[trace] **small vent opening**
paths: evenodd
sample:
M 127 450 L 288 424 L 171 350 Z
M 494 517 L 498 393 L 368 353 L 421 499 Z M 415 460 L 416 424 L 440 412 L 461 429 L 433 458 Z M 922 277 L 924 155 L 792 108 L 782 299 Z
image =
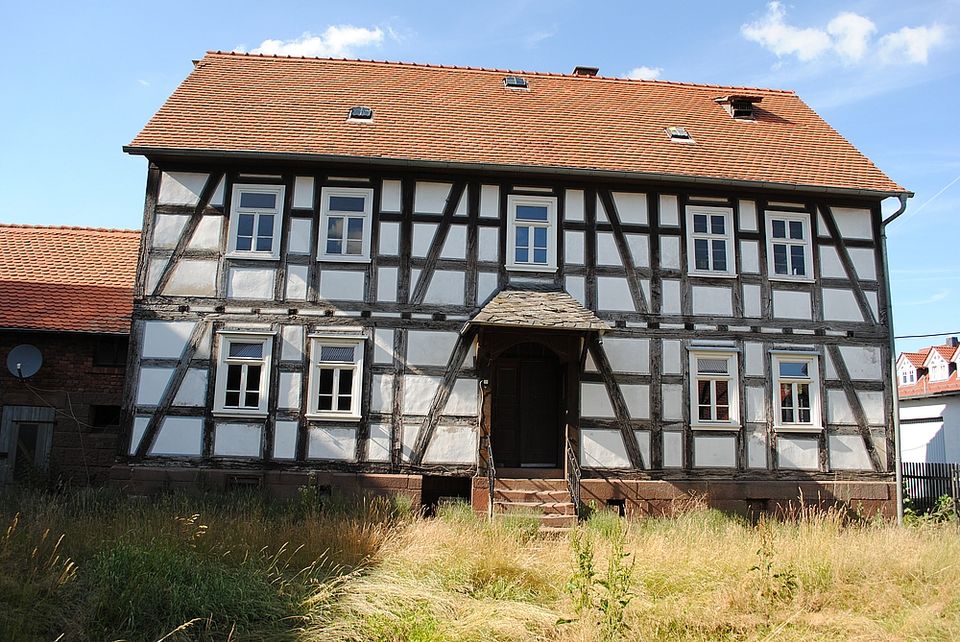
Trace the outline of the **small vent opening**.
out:
M 518 76 L 506 76 L 503 81 L 505 87 L 512 89 L 528 89 L 528 83 L 526 79 L 522 77 Z
M 370 108 L 361 106 L 351 107 L 348 113 L 348 120 L 353 120 L 370 121 L 373 117 L 373 110 Z

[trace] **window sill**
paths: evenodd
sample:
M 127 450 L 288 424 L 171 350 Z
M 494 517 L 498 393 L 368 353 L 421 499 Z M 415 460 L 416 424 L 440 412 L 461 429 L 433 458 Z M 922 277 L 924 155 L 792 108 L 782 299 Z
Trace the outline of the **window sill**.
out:
M 557 266 L 553 265 L 537 265 L 515 264 L 509 264 L 505 266 L 507 271 L 552 274 L 557 272 Z
M 212 412 L 212 416 L 219 418 L 255 419 L 266 419 L 268 416 L 268 412 L 256 410 L 257 411 L 249 411 L 225 409 L 219 409 Z
M 775 425 L 773 430 L 777 433 L 794 433 L 817 434 L 821 433 L 825 430 L 822 426 L 804 425 Z
M 275 255 L 272 253 L 232 251 L 225 254 L 225 258 L 229 259 L 238 260 L 276 261 L 280 260 L 279 253 Z
M 372 259 L 368 256 L 359 256 L 337 255 L 327 255 L 318 255 L 317 262 L 344 263 L 370 263 Z
M 815 283 L 815 279 L 810 277 L 793 277 L 782 275 L 771 275 L 767 277 L 769 281 L 783 282 L 798 283 Z
M 700 271 L 688 270 L 687 276 L 692 277 L 701 277 L 723 279 L 736 279 L 739 275 L 735 273 L 725 273 L 705 271 Z
M 740 430 L 741 426 L 738 424 L 691 424 L 690 427 L 692 431 L 713 431 L 736 432 Z
M 312 413 L 308 413 L 303 416 L 309 420 L 313 421 L 336 422 L 342 422 L 353 423 L 361 421 L 362 417 L 358 415 L 325 415 Z

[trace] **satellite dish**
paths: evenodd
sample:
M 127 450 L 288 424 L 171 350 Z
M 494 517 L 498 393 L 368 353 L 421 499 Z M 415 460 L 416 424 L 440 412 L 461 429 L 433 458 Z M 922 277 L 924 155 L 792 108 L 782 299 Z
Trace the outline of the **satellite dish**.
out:
M 21 344 L 10 350 L 7 360 L 7 368 L 13 375 L 21 379 L 29 378 L 36 374 L 42 366 L 43 360 L 40 350 L 34 346 L 29 344 Z

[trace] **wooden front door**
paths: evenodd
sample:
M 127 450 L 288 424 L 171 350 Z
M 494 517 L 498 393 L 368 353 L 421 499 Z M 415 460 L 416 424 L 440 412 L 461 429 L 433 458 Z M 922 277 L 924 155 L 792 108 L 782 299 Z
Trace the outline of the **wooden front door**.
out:
M 491 434 L 491 442 L 495 463 L 499 468 L 532 467 L 555 468 L 560 466 L 560 450 L 562 430 L 563 368 L 555 357 L 533 357 L 499 358 L 495 366 L 493 388 Z

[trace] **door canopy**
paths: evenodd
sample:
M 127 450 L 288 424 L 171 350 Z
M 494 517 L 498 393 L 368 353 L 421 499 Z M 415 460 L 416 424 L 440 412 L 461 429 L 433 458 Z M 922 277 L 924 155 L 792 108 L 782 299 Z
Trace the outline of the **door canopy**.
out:
M 608 325 L 566 292 L 562 291 L 526 286 L 522 288 L 510 288 L 502 290 L 487 303 L 468 324 L 476 326 L 494 326 L 502 328 L 525 328 L 604 332 L 611 329 Z

